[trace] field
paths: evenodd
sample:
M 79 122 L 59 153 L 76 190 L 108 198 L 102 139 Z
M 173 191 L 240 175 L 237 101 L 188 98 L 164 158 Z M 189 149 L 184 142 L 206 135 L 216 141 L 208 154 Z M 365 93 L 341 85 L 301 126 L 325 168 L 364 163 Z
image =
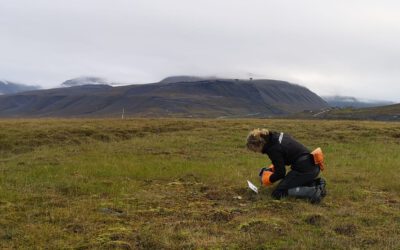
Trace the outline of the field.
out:
M 214 120 L 146 119 L 113 120 L 109 119 L 73 120 L 44 119 L 40 120 L 0 120 L 0 248 L 5 249 L 114 249 L 344 249 L 400 249 L 400 123 L 337 121 L 264 120 Z M 327 168 L 323 174 L 328 183 L 328 195 L 320 205 L 313 205 L 301 200 L 287 199 L 276 201 L 270 198 L 271 189 L 264 189 L 258 196 L 246 188 L 246 179 L 258 184 L 258 170 L 269 163 L 268 157 L 245 150 L 245 138 L 249 130 L 258 126 L 289 133 L 312 149 L 320 145 L 326 153 Z

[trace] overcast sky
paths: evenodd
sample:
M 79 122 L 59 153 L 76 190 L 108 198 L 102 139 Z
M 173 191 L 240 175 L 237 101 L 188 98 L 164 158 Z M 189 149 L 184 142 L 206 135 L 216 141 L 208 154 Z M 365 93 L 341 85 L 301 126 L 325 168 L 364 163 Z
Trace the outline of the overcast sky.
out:
M 0 0 L 0 79 L 38 85 L 47 88 L 56 86 L 67 79 L 83 76 L 99 76 L 115 82 L 132 83 L 145 83 L 154 82 L 171 75 L 213 76 L 239 78 L 263 78 L 285 80 L 303 85 L 321 95 L 337 94 L 372 99 L 400 101 L 400 1 L 335 0 L 195 0 Z

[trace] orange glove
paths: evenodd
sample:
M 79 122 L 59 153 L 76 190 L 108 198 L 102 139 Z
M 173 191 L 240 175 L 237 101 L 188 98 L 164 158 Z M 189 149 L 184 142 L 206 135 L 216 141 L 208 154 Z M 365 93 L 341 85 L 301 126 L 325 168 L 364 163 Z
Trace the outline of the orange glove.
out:
M 269 186 L 273 183 L 270 182 L 270 176 L 274 173 L 270 171 L 263 171 L 261 178 L 261 182 L 263 186 Z

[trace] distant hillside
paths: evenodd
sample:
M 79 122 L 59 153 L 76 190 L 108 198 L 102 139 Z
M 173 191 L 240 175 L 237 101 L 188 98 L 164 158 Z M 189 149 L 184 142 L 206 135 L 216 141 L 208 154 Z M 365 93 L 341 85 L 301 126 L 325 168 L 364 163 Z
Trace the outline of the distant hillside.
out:
M 174 80 L 162 81 L 158 83 L 115 87 L 104 85 L 88 85 L 37 91 L 0 97 L 0 116 L 5 117 L 18 116 L 51 117 L 110 116 L 119 117 L 124 108 L 126 116 L 160 116 L 165 117 L 169 116 L 188 117 L 264 117 L 294 113 L 305 110 L 327 108 L 328 104 L 314 93 L 304 87 L 281 81 L 269 80 L 211 80 L 189 81 L 180 78 Z
M 363 101 L 358 99 L 354 97 L 342 96 L 322 96 L 322 97 L 331 107 L 350 108 L 360 108 L 375 107 L 389 105 L 394 104 L 393 102 L 387 101 L 383 101 L 373 100 Z
M 342 119 L 365 120 L 370 120 L 393 121 L 400 121 L 400 104 L 394 104 L 396 105 L 391 105 L 379 107 L 366 108 L 356 109 L 349 108 L 343 109 L 333 109 L 326 112 L 321 113 L 317 118 L 330 119 Z
M 35 90 L 39 89 L 39 87 L 35 86 L 26 85 L 18 83 L 11 82 L 3 80 L 0 80 L 0 95 L 8 94 L 12 94 L 26 91 Z

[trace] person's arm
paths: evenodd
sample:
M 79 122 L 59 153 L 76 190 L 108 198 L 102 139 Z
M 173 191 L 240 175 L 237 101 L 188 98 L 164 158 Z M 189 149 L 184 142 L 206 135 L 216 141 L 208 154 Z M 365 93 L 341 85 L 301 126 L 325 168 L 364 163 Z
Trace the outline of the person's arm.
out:
M 271 183 L 273 183 L 285 177 L 286 173 L 286 170 L 284 160 L 281 152 L 277 150 L 271 150 L 268 154 L 269 158 L 271 159 L 272 163 L 274 166 L 274 171 L 272 175 L 271 175 L 269 179 Z

